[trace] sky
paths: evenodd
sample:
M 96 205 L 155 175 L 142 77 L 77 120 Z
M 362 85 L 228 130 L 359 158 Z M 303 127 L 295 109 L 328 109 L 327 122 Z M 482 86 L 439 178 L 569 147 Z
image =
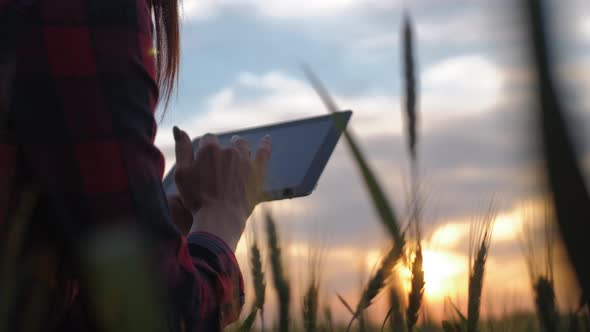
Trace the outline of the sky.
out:
M 416 32 L 420 114 L 418 147 L 421 190 L 425 199 L 423 221 L 427 308 L 436 318 L 442 315 L 446 296 L 462 306 L 467 288 L 467 246 L 470 222 L 484 214 L 493 198 L 497 213 L 484 291 L 484 313 L 496 314 L 508 307 L 514 310 L 532 308 L 528 275 L 519 243 L 527 207 L 536 206 L 542 191 L 536 152 L 531 92 L 534 82 L 527 60 L 526 39 L 517 1 L 501 0 L 328 0 L 302 3 L 294 0 L 184 0 L 181 37 L 182 51 L 178 94 L 161 121 L 156 143 L 165 154 L 168 169 L 174 164 L 172 126 L 176 124 L 193 136 L 324 114 L 326 110 L 303 76 L 300 65 L 306 62 L 323 81 L 341 108 L 355 111 L 349 126 L 362 147 L 399 216 L 404 219 L 409 180 L 406 142 L 403 130 L 400 31 L 404 12 L 411 16 Z M 321 248 L 323 260 L 322 285 L 324 300 L 343 321 L 348 315 L 336 299 L 336 292 L 355 303 L 363 283 L 388 244 L 354 163 L 343 141 L 340 142 L 320 179 L 317 190 L 309 197 L 264 204 L 277 218 L 290 275 L 295 287 L 303 287 L 308 277 L 309 253 Z M 552 34 L 558 36 L 552 56 L 556 76 L 561 83 L 583 164 L 590 170 L 589 97 L 583 90 L 590 85 L 590 6 L 579 0 L 551 1 Z M 256 210 L 236 253 L 249 284 L 247 245 L 255 238 L 263 240 L 260 213 Z M 559 304 L 565 309 L 577 303 L 570 291 L 558 285 L 571 283 L 567 276 L 557 277 Z M 383 305 L 377 304 L 374 316 L 380 318 Z M 400 267 L 402 279 L 408 276 Z

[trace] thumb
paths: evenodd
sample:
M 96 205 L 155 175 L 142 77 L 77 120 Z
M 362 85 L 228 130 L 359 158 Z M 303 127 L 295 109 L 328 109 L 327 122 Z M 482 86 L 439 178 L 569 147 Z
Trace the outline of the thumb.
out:
M 173 133 L 175 141 L 175 149 L 176 159 L 177 165 L 181 166 L 188 165 L 192 162 L 194 158 L 194 154 L 191 140 L 187 133 L 174 126 L 173 129 Z

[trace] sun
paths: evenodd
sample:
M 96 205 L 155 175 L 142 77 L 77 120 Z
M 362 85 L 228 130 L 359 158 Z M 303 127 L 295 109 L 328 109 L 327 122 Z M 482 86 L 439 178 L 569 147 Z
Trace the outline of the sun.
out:
M 457 283 L 457 279 L 466 272 L 466 258 L 451 252 L 427 250 L 423 250 L 424 261 L 423 265 L 425 278 L 425 293 L 428 298 L 434 300 L 443 300 L 445 296 L 456 294 L 461 291 L 456 286 L 463 287 L 465 283 Z
M 459 279 L 465 275 L 467 267 L 467 261 L 465 257 L 449 251 L 434 250 L 423 248 L 423 264 L 425 283 L 425 295 L 431 302 L 442 302 L 446 296 L 453 295 L 464 292 L 463 287 L 466 284 Z M 411 270 L 405 266 L 398 271 L 403 282 L 403 286 L 408 293 L 411 286 Z

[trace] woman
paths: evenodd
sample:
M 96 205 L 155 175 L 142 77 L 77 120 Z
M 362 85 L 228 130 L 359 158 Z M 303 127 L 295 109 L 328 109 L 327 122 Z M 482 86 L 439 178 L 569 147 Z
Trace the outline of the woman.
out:
M 9 315 L 0 316 L 0 330 L 16 331 L 33 327 L 39 330 L 73 331 L 107 329 L 131 330 L 148 321 L 146 328 L 154 330 L 215 331 L 237 319 L 243 303 L 243 284 L 241 274 L 233 253 L 249 216 L 262 190 L 262 182 L 270 152 L 270 138 L 263 138 L 252 162 L 248 141 L 237 137 L 232 140 L 232 147 L 222 148 L 214 135 L 207 135 L 201 140 L 198 157 L 194 159 L 190 138 L 184 131 L 174 127 L 177 163 L 176 182 L 180 195 L 166 198 L 161 186 L 165 160 L 153 143 L 156 131 L 154 114 L 160 91 L 166 104 L 176 81 L 179 53 L 178 5 L 176 0 L 0 0 L 0 233 L 2 244 L 2 282 Z

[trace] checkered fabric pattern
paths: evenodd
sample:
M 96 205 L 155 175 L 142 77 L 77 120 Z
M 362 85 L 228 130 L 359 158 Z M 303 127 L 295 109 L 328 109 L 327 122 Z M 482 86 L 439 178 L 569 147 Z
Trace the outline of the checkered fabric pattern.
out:
M 0 244 L 14 222 L 16 210 L 25 191 L 35 192 L 37 199 L 26 237 L 24 257 L 35 249 L 56 251 L 62 259 L 60 269 L 68 278 L 60 298 L 66 298 L 64 311 L 75 307 L 79 297 L 84 297 L 85 285 L 76 279 L 77 269 L 71 251 L 102 228 L 125 226 L 139 228 L 153 246 L 171 299 L 170 311 L 180 322 L 176 328 L 197 331 L 216 331 L 237 318 L 243 304 L 243 280 L 234 255 L 224 242 L 209 233 L 194 233 L 184 238 L 172 223 L 166 197 L 161 185 L 164 166 L 163 156 L 153 143 L 157 128 L 154 115 L 158 94 L 155 72 L 151 14 L 146 0 L 0 0 L 0 149 Z M 76 314 L 60 315 L 76 321 Z M 48 316 L 48 323 L 61 319 Z M 62 328 L 69 323 L 60 322 Z

